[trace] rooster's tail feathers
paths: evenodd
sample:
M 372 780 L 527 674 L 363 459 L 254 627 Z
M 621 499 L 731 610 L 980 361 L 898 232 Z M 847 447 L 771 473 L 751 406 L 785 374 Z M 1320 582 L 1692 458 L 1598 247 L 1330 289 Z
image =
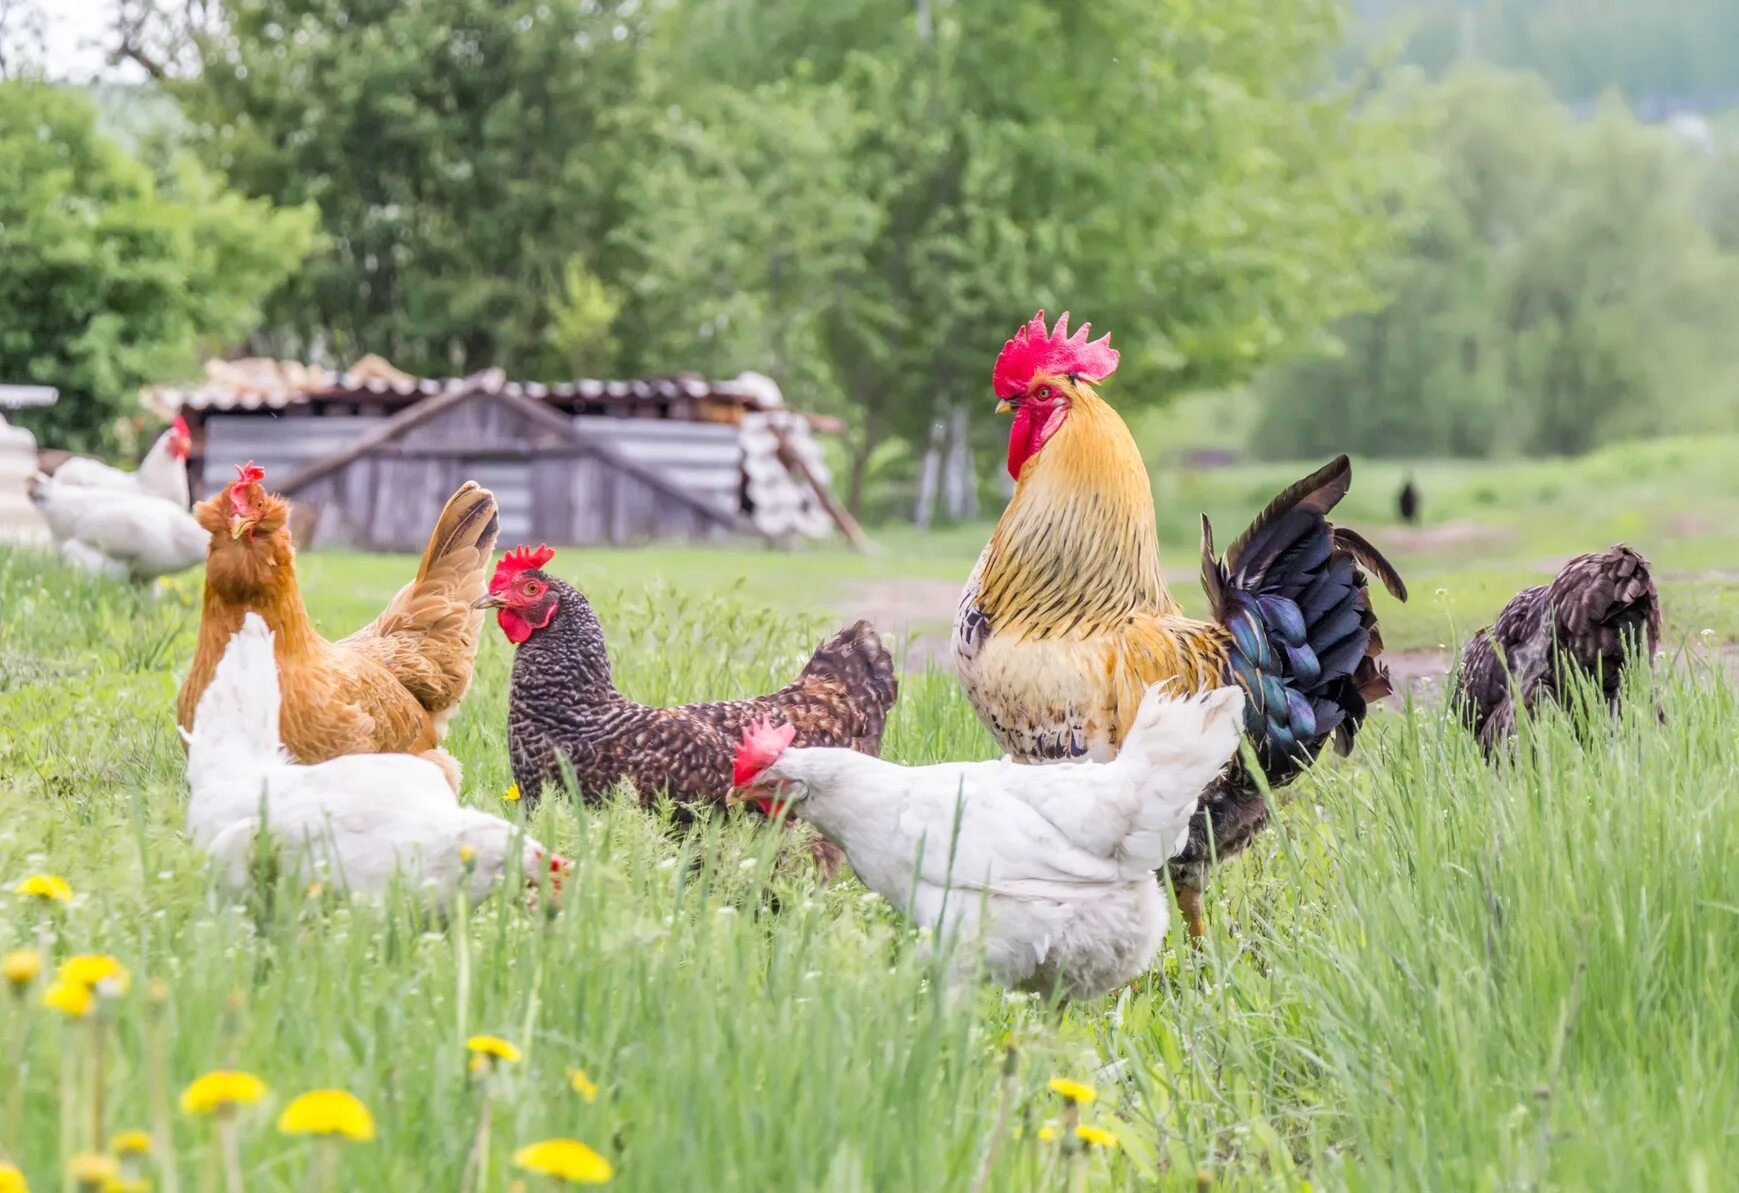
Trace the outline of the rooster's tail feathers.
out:
M 852 749 L 878 756 L 889 710 L 897 698 L 898 678 L 893 656 L 872 624 L 866 620 L 859 620 L 821 644 L 803 669 L 798 681 L 820 680 L 836 687 L 850 702 L 862 721 L 855 732 Z
M 1387 672 L 1379 660 L 1383 647 L 1367 585 L 1366 568 L 1398 599 L 1405 599 L 1405 585 L 1392 565 L 1358 533 L 1329 524 L 1327 515 L 1350 488 L 1351 466 L 1344 455 L 1280 493 L 1218 561 L 1213 556 L 1211 529 L 1204 518 L 1203 580 L 1217 620 L 1228 632 L 1227 675 L 1246 691 L 1245 726 L 1268 780 L 1275 786 L 1290 780 L 1315 757 L 1330 736 L 1345 753 L 1370 704 L 1391 691 Z
M 187 739 L 194 765 L 207 747 L 231 747 L 250 759 L 271 759 L 282 755 L 279 721 L 281 696 L 271 630 L 257 613 L 246 613 L 241 627 L 232 636 L 196 708 L 194 727 Z

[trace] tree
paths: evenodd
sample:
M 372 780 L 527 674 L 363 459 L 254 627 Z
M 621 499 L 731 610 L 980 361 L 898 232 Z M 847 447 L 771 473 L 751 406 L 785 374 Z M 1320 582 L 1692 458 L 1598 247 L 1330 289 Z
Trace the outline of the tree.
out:
M 62 396 L 58 405 L 21 416 L 48 444 L 88 450 L 112 445 L 117 417 L 138 411 L 138 387 L 195 369 L 202 349 L 225 346 L 253 330 L 261 298 L 296 268 L 314 240 L 314 214 L 242 198 L 185 157 L 163 160 L 157 173 L 96 133 L 91 107 L 77 94 L 33 82 L 0 83 L 0 378 L 58 386 Z
M 1398 101 L 1419 112 L 1434 172 L 1417 213 L 1419 226 L 1409 250 L 1381 275 L 1391 297 L 1380 310 L 1348 319 L 1336 329 L 1345 351 L 1333 358 L 1283 366 L 1262 378 L 1265 410 L 1256 445 L 1269 455 L 1312 455 L 1349 448 L 1379 455 L 1497 455 L 1580 452 L 1608 439 L 1708 424 L 1711 372 L 1732 307 L 1735 261 L 1723 255 L 1696 211 L 1708 163 L 1669 134 L 1640 124 L 1613 98 L 1584 124 L 1554 100 L 1539 77 L 1476 70 L 1457 73 L 1436 88 L 1404 83 Z
M 867 468 L 883 438 L 923 442 L 931 422 L 956 403 L 987 413 L 988 373 L 1000 343 L 1040 305 L 1116 332 L 1125 357 L 1119 401 L 1157 401 L 1181 389 L 1242 379 L 1267 358 L 1310 344 L 1321 323 L 1370 299 L 1360 263 L 1388 240 L 1389 224 L 1376 216 L 1397 142 L 1382 121 L 1355 119 L 1349 99 L 1322 90 L 1323 57 L 1339 38 L 1338 9 L 1327 0 L 1232 0 L 1216 5 L 1110 0 L 1091 5 L 1032 0 L 994 4 L 860 0 L 767 5 L 748 0 L 689 0 L 672 8 L 661 81 L 681 81 L 681 137 L 699 168 L 662 179 L 635 235 L 639 295 L 718 294 L 802 353 L 772 352 L 786 379 L 833 389 L 855 426 L 850 502 L 860 507 Z M 715 252 L 652 252 L 654 243 L 697 243 L 722 222 L 749 295 Z M 776 132 L 804 129 L 783 178 L 762 168 Z M 801 279 L 767 287 L 773 264 L 799 243 Z M 738 358 L 760 332 L 732 319 L 746 341 L 730 337 L 714 351 Z M 709 78 L 741 100 L 694 99 L 693 78 Z
M 280 351 L 351 358 L 372 350 L 425 374 L 463 373 L 497 363 L 530 374 L 560 369 L 561 350 L 550 324 L 576 257 L 583 272 L 611 281 L 606 235 L 625 216 L 621 155 L 633 147 L 642 110 L 635 97 L 646 7 L 631 0 L 431 0 L 413 5 L 364 0 L 253 0 L 222 5 L 223 15 L 192 34 L 199 69 L 174 85 L 192 120 L 192 145 L 248 193 L 282 204 L 315 204 L 327 237 L 324 248 L 267 304 L 273 343 Z

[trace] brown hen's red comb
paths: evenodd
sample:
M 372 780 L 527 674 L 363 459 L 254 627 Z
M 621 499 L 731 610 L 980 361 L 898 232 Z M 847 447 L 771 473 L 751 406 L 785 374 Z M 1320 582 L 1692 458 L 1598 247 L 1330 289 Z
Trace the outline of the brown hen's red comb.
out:
M 516 576 L 525 571 L 541 568 L 555 556 L 555 550 L 546 544 L 541 544 L 535 549 L 522 545 L 509 549 L 497 565 L 488 589 L 490 593 L 497 594 L 505 590 Z
M 250 460 L 244 465 L 236 465 L 237 478 L 236 485 L 258 484 L 265 478 L 265 470 Z
M 744 727 L 742 743 L 734 760 L 733 773 L 733 786 L 741 787 L 777 760 L 796 737 L 796 727 L 789 723 L 775 726 L 764 720 L 755 720 Z
M 1041 373 L 1077 376 L 1096 383 L 1116 371 L 1120 357 L 1118 352 L 1110 347 L 1110 334 L 1089 343 L 1090 323 L 1084 323 L 1072 337 L 1068 333 L 1069 312 L 1062 313 L 1053 331 L 1047 331 L 1044 313 L 1041 309 L 1028 324 L 1023 325 L 1005 345 L 993 368 L 993 389 L 999 398 L 1014 398 L 1024 393 L 1035 375 Z

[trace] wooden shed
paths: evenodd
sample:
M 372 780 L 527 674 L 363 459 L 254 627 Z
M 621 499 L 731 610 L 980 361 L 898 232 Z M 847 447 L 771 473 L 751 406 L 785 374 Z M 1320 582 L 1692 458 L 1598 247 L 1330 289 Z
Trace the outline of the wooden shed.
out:
M 741 534 L 779 543 L 856 529 L 833 499 L 816 432 L 838 429 L 832 420 L 790 412 L 772 381 L 752 373 L 724 383 L 685 376 L 626 381 L 580 380 L 555 384 L 510 381 L 498 370 L 443 381 L 412 377 L 371 356 L 342 374 L 278 360 L 211 362 L 203 386 L 147 390 L 148 405 L 186 416 L 194 443 L 188 466 L 196 494 L 215 491 L 233 475 L 233 465 L 252 459 L 267 470 L 269 487 L 290 497 L 299 508 L 298 531 L 306 540 L 373 550 L 420 550 L 444 499 L 467 478 L 493 490 L 499 503 L 503 542 L 544 541 L 561 545 L 621 544 L 671 538 L 709 539 Z
M 54 404 L 58 397 L 57 389 L 45 386 L 0 384 L 0 542 L 38 544 L 50 542 L 49 531 L 28 498 L 28 485 L 37 470 L 38 461 L 35 438 L 28 430 L 10 424 L 4 416 L 5 410 Z

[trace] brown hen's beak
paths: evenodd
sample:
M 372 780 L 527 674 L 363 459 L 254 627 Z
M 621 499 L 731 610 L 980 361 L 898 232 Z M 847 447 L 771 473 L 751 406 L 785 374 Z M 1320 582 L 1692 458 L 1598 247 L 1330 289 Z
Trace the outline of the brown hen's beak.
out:
M 470 608 L 474 610 L 479 610 L 504 607 L 507 601 L 502 594 L 486 593 L 471 603 Z
M 1003 414 L 1012 412 L 1015 408 L 1014 404 L 1009 400 L 1005 399 L 1000 399 L 995 409 L 996 413 Z
M 230 531 L 232 539 L 239 539 L 242 535 L 251 531 L 257 523 L 237 513 L 230 518 Z

